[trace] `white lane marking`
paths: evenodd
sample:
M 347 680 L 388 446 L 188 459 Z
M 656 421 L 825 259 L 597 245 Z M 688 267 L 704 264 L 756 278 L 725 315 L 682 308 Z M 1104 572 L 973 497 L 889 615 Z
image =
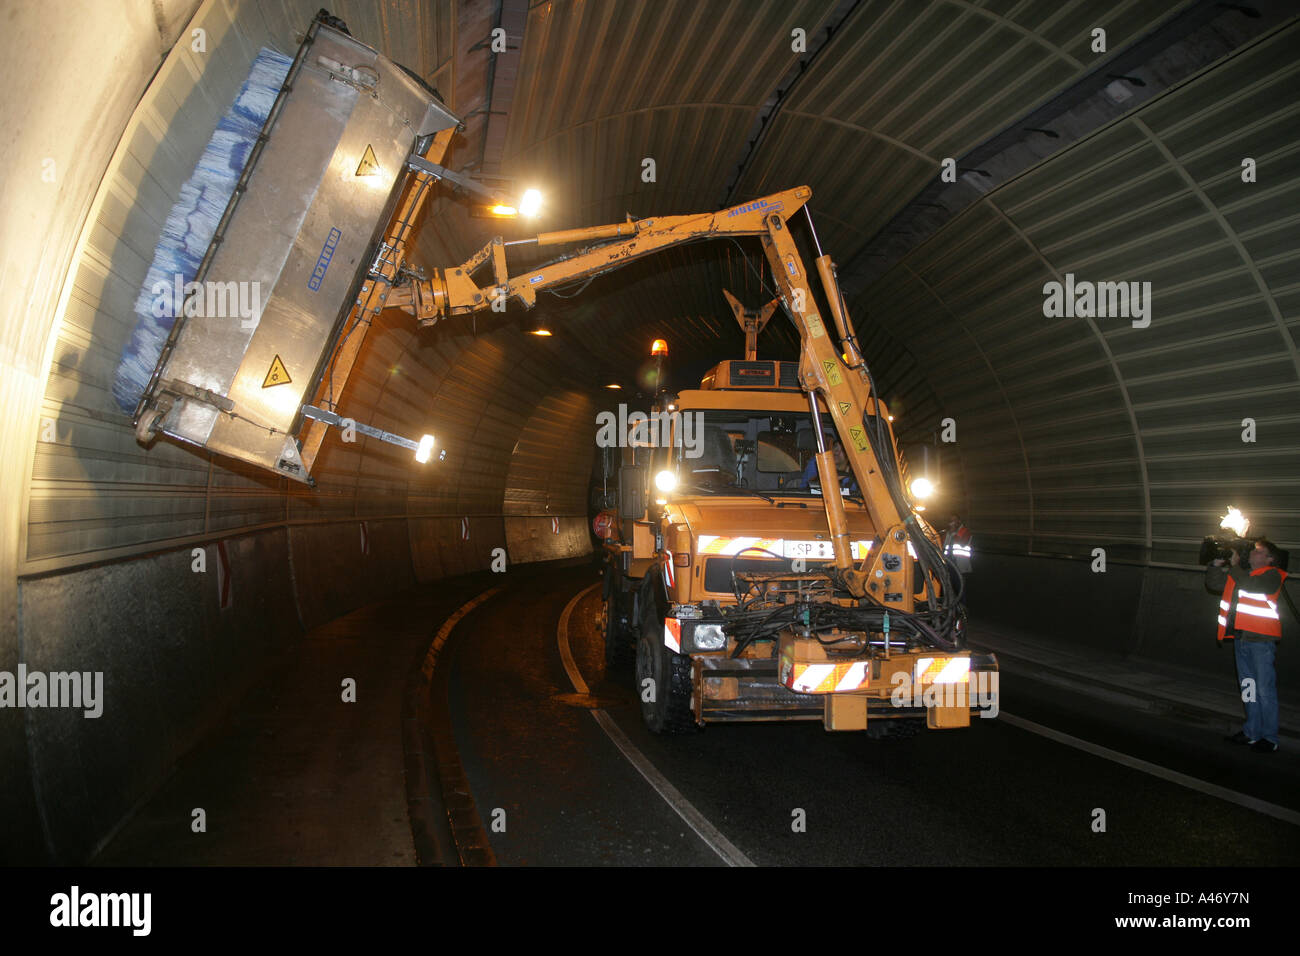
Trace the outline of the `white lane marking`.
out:
M 603 709 L 589 711 L 598 724 L 624 756 L 661 797 L 703 841 L 730 867 L 755 867 L 754 863 L 707 820 L 653 765 L 640 751 Z M 563 610 L 557 629 L 557 638 L 561 657 L 566 671 L 576 690 L 583 695 L 589 694 L 588 686 L 582 677 L 572 656 L 568 635 L 568 625 L 572 612 L 581 599 L 600 585 L 594 584 L 576 594 Z
M 1018 717 L 1003 710 L 997 719 L 1058 742 L 1185 787 L 1256 811 L 1295 825 L 1300 825 L 1300 813 L 1246 794 L 1231 790 L 1108 748 L 1083 740 L 1023 718 Z

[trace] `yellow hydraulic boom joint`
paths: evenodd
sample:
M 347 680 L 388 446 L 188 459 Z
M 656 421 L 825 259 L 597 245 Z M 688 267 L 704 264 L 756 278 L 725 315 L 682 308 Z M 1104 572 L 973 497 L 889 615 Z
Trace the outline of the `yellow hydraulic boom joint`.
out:
M 512 279 L 507 273 L 504 242 L 497 237 L 463 263 L 392 290 L 386 304 L 408 310 L 424 324 L 487 309 L 506 296 L 531 309 L 539 291 L 600 275 L 667 248 L 703 238 L 759 237 L 779 290 L 779 300 L 799 331 L 801 343 L 799 374 L 803 389 L 824 402 L 842 444 L 874 528 L 888 529 L 877 552 L 863 559 L 862 568 L 855 567 L 841 488 L 831 450 L 825 447 L 815 456 L 837 571 L 850 593 L 908 613 L 915 607 L 914 563 L 908 551 L 908 534 L 868 435 L 867 414 L 878 417 L 884 412 L 871 392 L 867 367 L 857 346 L 830 256 L 820 255 L 815 259 L 835 336 L 829 335 L 810 286 L 810 278 L 786 223 L 811 200 L 811 188 L 801 186 L 712 213 L 646 218 L 599 226 L 542 233 L 533 240 L 538 246 L 596 243 Z M 757 335 L 775 307 L 775 301 L 755 312 L 747 312 L 731 295 L 727 296 L 746 336 L 746 359 L 755 358 Z M 479 288 L 471 275 L 490 261 L 493 284 Z M 933 593 L 942 583 L 933 581 Z

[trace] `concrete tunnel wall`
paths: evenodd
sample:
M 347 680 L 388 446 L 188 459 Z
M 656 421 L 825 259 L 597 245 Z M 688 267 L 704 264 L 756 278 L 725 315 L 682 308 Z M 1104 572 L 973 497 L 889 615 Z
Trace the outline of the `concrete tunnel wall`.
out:
M 314 490 L 165 441 L 141 449 L 109 393 L 115 364 L 133 323 L 131 307 L 168 208 L 260 46 L 269 43 L 290 54 L 319 3 L 137 4 L 123 16 L 99 3 L 12 9 L 6 35 L 27 45 L 5 64 L 30 70 L 45 98 L 19 108 L 10 82 L 5 115 L 25 117 L 24 133 L 0 147 L 6 166 L 28 169 L 32 183 L 6 176 L 4 297 L 4 546 L 0 559 L 0 670 L 103 671 L 105 705 L 98 720 L 67 709 L 1 709 L 0 861 L 77 861 L 90 857 L 285 646 L 316 625 L 409 587 L 488 567 L 495 548 L 504 547 L 512 564 L 588 554 L 586 478 L 592 464 L 592 395 L 563 375 L 562 345 L 542 343 L 503 322 L 479 335 L 446 327 L 419 333 L 402 314 L 387 314 L 373 325 L 344 395 L 347 414 L 401 434 L 433 431 L 447 459 L 421 469 L 406 451 L 365 439 L 346 445 L 332 431 L 316 463 Z M 82 145 L 77 157 L 56 152 L 60 181 L 39 189 L 44 151 L 71 140 Z M 383 48 L 386 40 L 361 11 L 349 18 L 354 34 Z M 207 31 L 209 48 L 202 54 L 175 40 L 199 25 Z M 436 53 L 399 52 L 403 62 L 430 76 Z M 68 35 L 45 28 L 45 22 L 77 23 L 71 54 Z M 207 573 L 194 573 L 194 549 L 202 550 Z M 107 100 L 85 97 L 86 88 L 113 91 Z M 74 84 L 63 71 L 73 61 L 82 71 Z

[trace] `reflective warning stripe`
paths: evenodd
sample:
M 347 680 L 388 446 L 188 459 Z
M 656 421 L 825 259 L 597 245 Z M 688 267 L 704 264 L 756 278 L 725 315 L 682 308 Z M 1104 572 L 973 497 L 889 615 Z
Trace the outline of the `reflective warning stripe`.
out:
M 726 555 L 734 555 L 746 549 L 756 545 L 763 546 L 770 546 L 771 541 L 752 537 L 736 537 L 701 535 L 699 539 L 699 550 L 701 554 Z
M 782 557 L 787 539 L 740 538 L 700 534 L 697 540 L 697 550 L 700 555 L 718 555 L 733 556 L 748 551 L 750 556 L 759 557 L 765 556 L 756 549 L 767 551 Z M 852 556 L 856 561 L 867 557 L 872 549 L 874 541 L 854 541 L 850 543 Z M 797 539 L 800 544 L 819 544 L 823 542 L 811 542 L 804 539 Z M 907 548 L 912 556 L 916 556 L 910 541 Z M 824 542 L 829 547 L 833 547 L 832 542 Z
M 675 587 L 675 576 L 673 558 L 673 553 L 669 550 L 665 549 L 664 554 L 664 563 L 666 584 L 670 588 Z
M 918 684 L 933 683 L 943 684 L 952 683 L 968 683 L 970 662 L 969 657 L 941 658 L 919 658 L 915 665 L 915 679 Z
M 1230 606 L 1229 602 L 1220 599 L 1219 605 L 1222 610 L 1226 611 L 1230 610 Z
M 1226 619 L 1223 615 L 1219 615 L 1217 619 L 1217 623 L 1222 627 L 1226 627 L 1227 623 Z
M 869 678 L 867 668 L 868 662 L 861 661 L 834 664 L 824 663 L 809 664 L 805 663 L 794 663 L 787 685 L 792 690 L 802 693 L 829 693 L 850 691 L 860 688 Z
M 1280 620 L 1279 614 L 1275 609 L 1269 608 L 1262 608 L 1239 602 L 1237 609 L 1238 616 L 1243 615 L 1274 620 Z
M 824 692 L 822 685 L 834 678 L 835 664 L 794 664 L 790 686 L 792 690 L 804 693 L 813 693 Z
M 856 662 L 851 665 L 847 672 L 835 686 L 837 692 L 856 689 L 866 680 L 866 672 L 867 662 Z
M 664 645 L 676 653 L 681 653 L 681 639 L 680 634 L 681 626 L 680 622 L 675 618 L 665 618 L 664 623 Z
M 781 557 L 785 539 L 771 539 L 752 537 L 732 537 L 709 535 L 700 535 L 698 539 L 698 553 L 702 555 L 715 555 L 734 556 L 748 551 L 753 556 L 762 557 L 761 551 L 769 551 Z

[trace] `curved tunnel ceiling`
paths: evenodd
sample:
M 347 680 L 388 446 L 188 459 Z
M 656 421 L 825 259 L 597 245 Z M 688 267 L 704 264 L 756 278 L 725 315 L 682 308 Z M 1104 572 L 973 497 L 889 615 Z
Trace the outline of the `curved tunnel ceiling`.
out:
M 1296 443 L 1295 192 L 1294 16 L 1260 3 L 1261 17 L 1203 3 L 970 2 L 540 3 L 428 0 L 409 4 L 335 4 L 356 35 L 421 73 L 467 122 L 447 164 L 546 188 L 548 215 L 530 231 L 700 210 L 806 182 L 821 245 L 841 263 L 862 263 L 932 182 L 944 157 L 966 157 L 1181 19 L 1219 38 L 1200 67 L 1150 81 L 1161 90 L 1061 147 L 990 191 L 974 179 L 971 202 L 922 238 L 893 245 L 888 269 L 843 273 L 861 339 L 905 440 L 926 440 L 950 417 L 960 431 L 945 472 L 950 498 L 997 548 L 1074 554 L 1101 543 L 1134 560 L 1181 563 L 1231 491 L 1284 543 L 1300 540 L 1294 514 Z M 57 443 L 37 443 L 21 566 L 30 573 L 197 534 L 311 514 L 501 512 L 518 430 L 551 394 L 592 394 L 610 379 L 632 385 L 650 339 L 670 339 L 681 384 L 742 343 L 720 290 L 758 306 L 771 295 L 754 243 L 694 244 L 596 280 L 576 298 L 544 297 L 538 313 L 558 334 L 545 344 L 523 333 L 534 317 L 512 313 L 418 331 L 395 313 L 372 335 L 346 397 L 355 416 L 398 431 L 442 430 L 458 458 L 431 484 L 386 450 L 328 442 L 318 469 L 322 492 L 307 496 L 235 466 L 162 445 L 142 452 L 114 414 L 105 388 L 127 327 L 130 278 L 150 249 L 169 194 L 155 168 L 183 177 L 205 124 L 260 43 L 288 48 L 313 11 L 306 3 L 233 5 L 234 36 L 211 61 L 185 56 L 178 68 L 205 73 L 205 101 L 174 103 L 128 131 L 131 154 L 147 155 L 151 175 L 101 207 L 54 350 L 45 400 L 64 430 Z M 1144 330 L 1110 319 L 1045 319 L 1042 286 L 1069 273 L 1096 280 L 1152 282 L 1155 322 Z M 418 234 L 418 259 L 433 267 L 463 261 L 491 232 L 446 195 L 432 206 Z M 1261 429 L 1249 481 L 1231 480 L 1217 463 L 1242 449 L 1240 420 L 1251 416 Z M 760 339 L 760 353 L 793 358 L 798 342 L 779 318 Z M 517 32 L 497 63 L 483 41 L 498 22 Z M 1245 154 L 1259 162 L 1260 182 L 1242 185 L 1238 165 Z M 1106 29 L 1106 52 L 1093 52 L 1093 29 Z M 791 50 L 793 32 L 802 30 L 809 52 Z
M 520 183 L 541 183 L 552 199 L 546 229 L 718 207 L 805 182 L 813 188 L 811 208 L 823 249 L 860 271 L 841 274 L 866 351 L 905 441 L 933 440 L 943 418 L 956 420 L 959 438 L 945 459 L 950 499 L 992 547 L 1023 553 L 1087 554 L 1098 545 L 1120 560 L 1188 565 L 1198 542 L 1230 500 L 1256 517 L 1256 527 L 1287 543 L 1299 541 L 1296 310 L 1297 110 L 1294 13 L 1281 5 L 1230 6 L 1201 3 L 829 3 L 534 5 L 528 10 L 501 169 Z M 730 287 L 752 306 L 767 300 L 756 243 L 679 248 L 597 281 L 575 302 L 541 305 L 576 349 L 597 341 L 605 361 L 625 355 L 625 379 L 651 337 L 666 336 L 691 373 L 739 350 L 741 339 L 719 290 Z M 1138 330 L 1122 318 L 1046 318 L 1043 286 L 1068 274 L 1087 281 L 1151 282 L 1152 324 Z M 965 199 L 945 208 L 940 226 L 890 239 L 904 211 L 936 181 L 944 157 L 957 157 Z M 460 261 L 487 233 L 454 212 L 424 234 L 429 261 Z M 986 155 L 1012 131 L 1022 171 L 965 168 L 961 157 Z M 760 355 L 793 358 L 798 347 L 788 323 L 777 320 L 760 339 Z M 821 42 L 791 79 L 790 35 L 797 26 Z M 1241 181 L 1245 156 L 1259 164 L 1259 182 Z M 1020 132 L 1017 126 L 1048 114 L 1053 127 Z M 1240 440 L 1246 417 L 1260 429 L 1255 444 Z M 892 250 L 883 272 L 869 260 L 883 247 Z M 1106 29 L 1106 53 L 1092 50 L 1097 26 Z M 656 181 L 641 180 L 645 159 L 655 159 Z
M 718 207 L 804 182 L 821 244 L 842 264 L 862 260 L 949 158 L 966 156 L 1181 17 L 1225 34 L 1225 54 L 1126 112 L 974 199 L 864 286 L 842 273 L 862 341 L 906 441 L 931 439 L 944 418 L 957 420 L 958 440 L 944 460 L 948 496 L 998 549 L 1071 553 L 1099 544 L 1137 561 L 1182 562 L 1231 492 L 1281 541 L 1300 538 L 1291 507 L 1296 467 L 1295 223 L 1282 212 L 1295 206 L 1294 18 L 1264 17 L 1251 36 L 1232 34 L 1246 18 L 1197 3 L 1057 4 L 819 3 L 500 4 L 338 5 L 353 30 L 437 84 L 468 124 L 447 163 L 546 187 L 545 230 Z M 62 413 L 67 441 L 37 445 L 23 566 L 33 572 L 156 542 L 302 515 L 502 512 L 507 456 L 538 397 L 559 389 L 594 390 L 614 379 L 632 386 L 650 338 L 671 340 L 680 386 L 742 345 L 721 290 L 757 307 L 772 294 L 757 243 L 719 242 L 678 248 L 596 280 L 576 298 L 543 297 L 537 312 L 557 333 L 548 343 L 522 333 L 535 318 L 514 313 L 418 331 L 393 312 L 371 338 L 346 396 L 352 416 L 403 432 L 439 429 L 456 453 L 433 484 L 369 441 L 349 448 L 330 440 L 317 468 L 321 494 L 285 493 L 272 480 L 168 446 L 142 452 L 114 417 L 104 384 L 126 328 L 132 276 L 146 256 L 170 193 L 154 170 L 181 175 L 257 43 L 291 47 L 307 6 L 237 7 L 238 45 L 220 44 L 213 62 L 188 55 L 188 70 L 207 69 L 202 99 L 158 108 L 129 134 L 152 175 L 108 200 L 81 265 L 45 395 Z M 1042 288 L 1069 273 L 1097 281 L 1151 281 L 1155 322 L 1145 330 L 1111 319 L 1044 319 Z M 460 262 L 490 236 L 489 227 L 445 194 L 419 230 L 419 259 L 432 266 Z M 1247 485 L 1213 466 L 1239 449 L 1240 419 L 1255 418 L 1262 433 Z M 521 25 L 506 73 L 473 37 L 497 19 Z M 779 318 L 761 338 L 762 354 L 794 358 L 793 328 Z M 1261 182 L 1240 183 L 1239 162 L 1247 151 L 1261 166 Z M 1105 26 L 1109 52 L 1091 52 L 1095 26 Z M 809 38 L 810 54 L 789 48 L 796 29 Z M 489 138 L 484 116 L 502 119 Z

